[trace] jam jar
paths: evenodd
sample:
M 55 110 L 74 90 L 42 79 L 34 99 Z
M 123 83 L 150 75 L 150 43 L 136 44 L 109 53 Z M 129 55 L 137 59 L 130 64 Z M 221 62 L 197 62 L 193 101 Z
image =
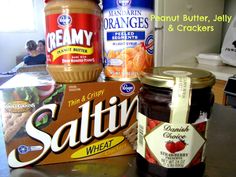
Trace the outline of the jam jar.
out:
M 199 177 L 203 176 L 205 168 L 205 152 L 207 129 L 207 125 L 208 121 L 214 101 L 214 95 L 211 90 L 215 82 L 215 76 L 210 72 L 203 70 L 179 67 L 157 67 L 148 69 L 141 73 L 139 78 L 143 85 L 139 94 L 139 111 L 137 116 L 138 122 L 137 159 L 136 160 L 138 174 L 143 177 L 151 176 L 160 177 Z

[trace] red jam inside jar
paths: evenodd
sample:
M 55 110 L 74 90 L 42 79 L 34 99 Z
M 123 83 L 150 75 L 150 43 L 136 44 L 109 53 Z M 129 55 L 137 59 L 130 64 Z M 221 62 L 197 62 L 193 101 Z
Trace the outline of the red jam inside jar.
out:
M 187 68 L 169 67 L 159 67 L 157 68 L 150 69 L 140 74 L 140 80 L 143 85 L 140 91 L 139 96 L 138 130 L 137 153 L 136 163 L 137 163 L 138 174 L 143 177 L 155 176 L 156 177 L 199 177 L 203 176 L 205 168 L 205 158 L 204 151 L 206 143 L 207 121 L 210 116 L 212 106 L 214 102 L 214 96 L 211 89 L 215 82 L 215 78 L 214 75 L 207 71 Z

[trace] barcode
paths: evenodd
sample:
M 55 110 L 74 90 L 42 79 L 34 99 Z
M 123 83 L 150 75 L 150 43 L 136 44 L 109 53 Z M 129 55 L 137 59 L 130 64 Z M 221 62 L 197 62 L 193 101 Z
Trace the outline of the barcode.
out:
M 138 139 L 139 144 L 143 146 L 144 136 L 144 127 L 140 124 L 139 123 L 138 130 L 138 137 L 139 141 Z

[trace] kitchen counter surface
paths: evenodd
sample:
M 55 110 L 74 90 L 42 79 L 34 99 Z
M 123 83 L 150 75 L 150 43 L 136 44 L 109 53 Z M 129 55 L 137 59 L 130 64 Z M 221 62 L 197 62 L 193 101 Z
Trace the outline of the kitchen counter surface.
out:
M 135 160 L 135 156 L 123 156 L 112 158 L 108 158 L 100 160 L 94 160 L 79 162 L 67 163 L 63 163 L 54 165 L 50 165 L 30 167 L 18 169 L 10 170 L 7 164 L 4 147 L 2 135 L 2 131 L 0 128 L 0 177 L 79 177 L 137 177 L 136 170 Z M 208 137 L 207 150 L 206 149 L 207 160 L 206 161 L 207 165 L 204 177 L 234 177 L 236 173 L 236 153 L 235 149 L 236 145 L 236 116 L 236 110 L 231 108 L 215 104 L 213 110 L 209 125 Z
M 217 66 L 211 65 L 199 64 L 196 59 L 188 59 L 175 64 L 173 66 L 191 67 L 200 69 L 204 69 L 209 71 L 213 73 L 216 77 L 216 79 L 221 80 L 227 81 L 229 77 L 235 74 L 236 74 L 236 67 L 231 66 L 227 65 L 221 65 Z

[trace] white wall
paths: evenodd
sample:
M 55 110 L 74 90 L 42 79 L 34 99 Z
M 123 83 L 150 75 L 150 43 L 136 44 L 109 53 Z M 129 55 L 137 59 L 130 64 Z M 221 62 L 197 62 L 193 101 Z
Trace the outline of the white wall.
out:
M 26 41 L 32 39 L 36 41 L 40 39 L 44 39 L 44 11 L 43 13 L 44 4 L 42 0 L 34 0 L 35 12 L 35 20 L 36 30 L 33 32 L 22 32 L 14 33 L 12 32 L 8 33 L 4 32 L 4 33 L 0 32 L 0 55 L 1 53 L 0 60 L 0 72 L 4 72 L 9 70 L 15 66 L 16 56 L 25 53 L 25 45 Z M 4 18 L 2 17 L 0 17 L 0 18 Z
M 0 72 L 4 72 L 9 70 L 15 66 L 15 62 L 16 56 L 25 53 L 25 42 L 30 39 L 36 40 L 43 39 L 44 37 L 44 14 L 43 12 L 44 4 L 42 0 L 34 0 L 35 10 L 35 17 L 36 29 L 34 32 L 30 32 L 24 33 L 23 32 L 19 33 L 1 33 L 0 31 L 0 55 L 1 53 L 0 62 Z M 236 11 L 236 0 L 225 0 L 225 13 L 226 13 L 230 15 L 235 15 Z M 228 27 L 228 24 L 224 24 L 223 33 L 223 37 Z
M 232 16 L 236 15 L 236 0 L 225 0 L 225 12 L 227 15 L 231 15 Z M 226 23 L 222 24 L 224 25 L 223 28 L 223 32 L 222 36 L 224 37 L 225 33 L 226 33 L 228 28 L 230 24 Z
M 184 22 L 181 17 L 185 14 L 192 16 L 199 14 L 204 16 L 209 16 L 209 19 L 213 18 L 217 14 L 222 14 L 224 10 L 224 0 L 164 0 L 163 2 L 164 15 L 171 16 L 179 15 L 180 17 L 179 22 L 167 22 L 163 23 L 163 34 L 162 36 L 163 40 L 162 52 L 162 56 L 157 56 L 156 59 L 157 65 L 162 65 L 167 66 L 171 65 L 188 60 L 192 60 L 200 53 L 218 53 L 220 50 L 221 39 L 222 29 L 222 23 L 215 23 L 211 22 L 208 24 L 197 21 L 193 22 Z M 177 25 L 194 26 L 192 25 L 199 25 L 214 26 L 214 30 L 211 32 L 205 32 L 183 31 L 181 32 L 176 29 Z M 171 23 L 175 28 L 171 33 L 168 28 Z M 157 46 L 162 44 L 160 42 Z M 158 39 L 158 33 L 156 38 Z M 158 52 L 155 53 L 158 55 Z

